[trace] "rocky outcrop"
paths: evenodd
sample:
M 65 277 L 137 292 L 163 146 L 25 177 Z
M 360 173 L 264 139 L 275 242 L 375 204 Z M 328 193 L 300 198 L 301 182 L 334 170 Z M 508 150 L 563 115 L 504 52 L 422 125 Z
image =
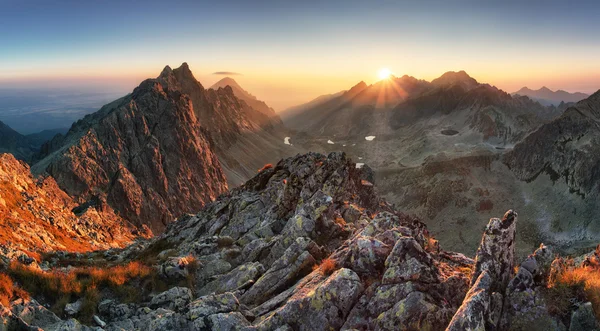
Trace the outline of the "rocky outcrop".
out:
M 139 231 L 131 224 L 119 217 L 114 212 L 101 197 L 83 204 L 76 203 L 69 195 L 62 191 L 51 177 L 35 178 L 31 175 L 29 167 L 24 162 L 16 160 L 11 154 L 0 154 L 0 234 L 2 241 L 0 252 L 6 263 L 11 260 L 33 261 L 28 255 L 35 257 L 37 252 L 62 251 L 62 250 L 80 252 L 126 246 L 138 236 L 149 233 Z
M 495 218 L 491 219 L 486 228 L 479 248 L 477 252 L 475 268 L 471 280 L 471 287 L 464 301 L 448 326 L 446 330 L 452 331 L 465 330 L 499 330 L 506 289 L 512 275 L 513 266 L 515 234 L 517 218 L 517 213 L 509 209 L 502 219 Z
M 170 247 L 169 255 L 192 256 L 200 265 L 196 278 L 195 298 L 183 309 L 167 303 L 157 305 L 172 293 L 159 294 L 150 306 L 153 312 L 142 313 L 137 307 L 116 320 L 107 313 L 100 316 L 109 329 L 116 327 L 139 326 L 160 309 L 173 309 L 161 314 L 177 321 L 188 321 L 184 328 L 270 330 L 388 329 L 424 327 L 434 330 L 444 329 L 458 307 L 469 286 L 468 278 L 458 270 L 471 269 L 475 262 L 461 255 L 442 251 L 421 222 L 396 212 L 375 194 L 370 171 L 366 166 L 359 169 L 342 153 L 333 153 L 327 156 L 312 153 L 283 160 L 272 168 L 264 170 L 244 185 L 217 199 L 198 214 L 187 216 L 170 225 L 165 233 L 154 240 Z M 131 251 L 128 259 L 144 253 Z

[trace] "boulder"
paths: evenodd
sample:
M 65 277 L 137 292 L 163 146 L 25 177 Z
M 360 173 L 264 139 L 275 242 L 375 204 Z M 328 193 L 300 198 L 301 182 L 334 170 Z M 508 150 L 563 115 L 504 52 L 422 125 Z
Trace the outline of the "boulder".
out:
M 153 297 L 150 303 L 150 308 L 163 308 L 176 311 L 183 309 L 192 299 L 192 292 L 189 288 L 183 287 L 174 287 Z

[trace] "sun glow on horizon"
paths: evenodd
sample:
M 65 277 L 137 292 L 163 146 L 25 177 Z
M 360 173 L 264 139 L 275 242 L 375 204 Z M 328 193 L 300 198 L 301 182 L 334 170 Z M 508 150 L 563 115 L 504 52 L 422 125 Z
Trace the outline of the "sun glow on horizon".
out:
M 381 80 L 390 78 L 390 77 L 392 74 L 391 70 L 387 68 L 381 68 L 378 72 L 378 76 Z

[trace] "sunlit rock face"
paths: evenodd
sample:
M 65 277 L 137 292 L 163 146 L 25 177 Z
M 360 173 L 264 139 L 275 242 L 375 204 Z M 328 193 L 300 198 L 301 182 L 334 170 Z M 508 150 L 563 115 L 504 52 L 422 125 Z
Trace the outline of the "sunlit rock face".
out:
M 147 225 L 158 233 L 170 222 L 183 213 L 200 209 L 203 205 L 228 189 L 223 171 L 208 137 L 202 130 L 190 96 L 183 93 L 180 81 L 170 68 L 165 68 L 159 78 L 146 80 L 129 95 L 103 107 L 100 111 L 86 117 L 74 125 L 57 149 L 35 165 L 36 171 L 49 173 L 66 192 L 81 199 L 86 199 L 99 193 L 106 194 L 108 203 L 124 217 L 138 226 Z
M 107 204 L 104 197 L 99 196 L 81 205 L 60 189 L 52 177 L 35 178 L 31 175 L 29 167 L 22 161 L 18 161 L 10 154 L 0 154 L 0 233 L 3 243 L 0 252 L 4 262 L 16 259 L 32 263 L 36 253 L 63 250 L 67 251 L 82 252 L 115 247 L 122 247 L 132 242 L 136 236 L 150 234 L 146 231 L 139 231 L 116 214 Z

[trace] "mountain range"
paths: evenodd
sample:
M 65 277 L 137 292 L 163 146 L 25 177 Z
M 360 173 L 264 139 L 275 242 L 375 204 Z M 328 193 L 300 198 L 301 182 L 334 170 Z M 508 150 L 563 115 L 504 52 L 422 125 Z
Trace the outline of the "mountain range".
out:
M 534 90 L 524 87 L 517 91 L 511 94 L 526 96 L 530 97 L 530 98 L 539 102 L 544 105 L 553 105 L 558 106 L 562 102 L 566 103 L 573 102 L 577 102 L 588 97 L 588 94 L 578 92 L 574 93 L 570 93 L 566 91 L 562 90 L 553 91 L 548 88 L 544 86 L 537 90 Z
M 463 71 L 446 73 L 430 82 L 407 76 L 386 79 L 370 85 L 361 82 L 344 91 L 323 96 L 279 115 L 228 77 L 207 89 L 197 81 L 186 62 L 176 69 L 166 66 L 157 77 L 142 81 L 132 92 L 74 123 L 66 133 L 45 132 L 28 138 L 1 124 L 3 148 L 32 163 L 31 167 L 9 154 L 0 154 L 0 239 L 0 322 L 6 329 L 89 330 L 92 324 L 107 330 L 506 330 L 534 325 L 551 330 L 592 330 L 598 326 L 594 313 L 600 304 L 574 284 L 561 284 L 564 272 L 597 273 L 600 267 L 599 229 L 594 219 L 598 215 L 600 90 L 583 100 L 545 106 L 527 96 L 512 94 L 478 81 Z M 556 254 L 570 254 L 574 259 L 563 259 Z

